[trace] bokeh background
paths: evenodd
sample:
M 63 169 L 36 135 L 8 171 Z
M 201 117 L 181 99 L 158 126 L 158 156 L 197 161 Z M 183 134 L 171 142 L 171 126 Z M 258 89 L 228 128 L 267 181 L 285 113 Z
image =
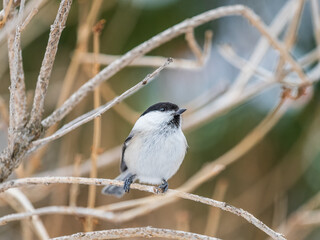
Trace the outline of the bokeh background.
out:
M 211 198 L 215 196 L 228 203 L 248 211 L 275 230 L 320 191 L 319 126 L 320 118 L 319 85 L 315 84 L 304 99 L 296 102 L 269 133 L 255 147 L 213 179 L 206 182 L 196 189 L 193 193 Z M 250 57 L 261 35 L 242 17 L 226 17 L 205 24 L 195 30 L 195 36 L 200 46 L 204 45 L 204 32 L 210 28 L 213 32 L 212 47 L 209 60 L 204 67 L 197 70 L 175 69 L 165 69 L 155 81 L 124 101 L 138 115 L 152 104 L 161 101 L 168 101 L 176 103 L 182 107 L 210 89 L 214 89 L 217 93 L 229 87 L 240 72 L 220 55 L 219 46 L 227 44 L 233 48 L 237 54 L 246 59 Z M 266 24 L 270 24 L 280 9 L 288 1 L 280 0 L 241 0 L 237 1 L 185 0 L 164 0 L 158 1 L 136 0 L 109 0 L 103 1 L 96 19 L 105 19 L 106 23 L 100 37 L 100 53 L 121 55 L 160 32 L 186 19 L 216 7 L 234 4 L 243 4 L 253 9 Z M 169 182 L 172 189 L 182 184 L 206 164 L 213 161 L 233 147 L 251 131 L 279 101 L 282 87 L 273 87 L 235 108 L 193 128 L 185 131 L 189 146 L 188 152 L 182 166 L 178 172 Z M 90 122 L 50 144 L 39 160 L 34 160 L 35 156 L 30 157 L 23 162 L 23 167 L 11 177 L 31 176 L 55 170 L 64 166 L 72 165 L 78 155 L 84 161 L 90 157 L 93 133 L 93 122 Z M 198 233 L 205 233 L 210 207 L 185 200 L 180 200 L 122 224 L 97 221 L 95 229 L 107 229 L 125 227 L 149 226 L 187 230 Z M 53 21 L 60 2 L 51 0 L 46 2 L 22 34 L 23 60 L 29 104 L 30 108 L 35 86 L 48 38 L 49 28 Z M 73 56 L 79 43 L 79 26 L 87 16 L 92 1 L 74 0 L 67 24 L 62 35 L 49 86 L 45 110 L 46 116 L 54 110 Z M 135 114 L 129 121 L 112 109 L 102 115 L 101 153 L 122 144 L 132 128 L 132 121 L 136 121 Z M 214 236 L 224 239 L 266 239 L 266 235 L 241 218 L 226 212 L 221 212 L 217 229 Z M 104 103 L 111 98 L 110 89 L 118 95 L 141 80 L 155 68 L 148 67 L 127 67 L 103 84 L 101 89 L 109 89 L 100 100 Z M 310 1 L 305 1 L 296 43 L 292 52 L 294 57 L 298 59 L 316 47 L 312 22 Z M 25 189 L 26 194 L 34 191 L 31 198 L 36 208 L 51 205 L 69 205 L 69 186 L 55 185 L 46 190 Z M 83 230 L 83 219 L 67 216 L 50 215 L 41 217 L 51 237 L 75 233 Z M 181 36 L 152 51 L 148 55 L 178 58 L 195 59 L 184 38 Z M 5 102 L 9 102 L 9 74 L 6 44 L 2 42 L 0 50 L 0 93 Z M 0 227 L 0 239 L 23 239 L 20 223 L 14 222 Z M 93 94 L 89 94 L 63 121 L 60 125 L 69 121 L 93 108 Z M 92 76 L 91 64 L 80 63 L 71 92 L 77 89 Z M 133 190 L 121 200 L 101 195 L 98 187 L 96 205 L 97 206 L 149 195 Z M 311 240 L 320 238 L 320 230 L 315 223 L 312 227 L 297 227 L 294 237 L 299 240 L 300 232 L 303 239 Z M 270 48 L 260 65 L 274 72 L 279 54 Z M 99 168 L 98 177 L 111 178 L 116 177 L 119 171 L 118 160 L 106 167 Z M 80 186 L 77 202 L 77 206 L 87 206 L 88 186 Z M 0 144 L 1 149 L 6 146 L 6 124 L 1 123 Z M 14 211 L 2 200 L 0 210 L 2 216 Z M 84 49 L 92 53 L 92 37 L 89 37 Z M 225 194 L 214 195 L 218 188 Z M 286 34 L 280 34 L 280 40 Z M 258 80 L 253 77 L 251 81 Z

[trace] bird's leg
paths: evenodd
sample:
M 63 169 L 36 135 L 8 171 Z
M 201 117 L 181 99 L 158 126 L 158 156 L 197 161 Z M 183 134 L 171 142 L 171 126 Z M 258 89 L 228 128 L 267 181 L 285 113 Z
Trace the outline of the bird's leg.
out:
M 164 193 L 168 190 L 168 186 L 169 186 L 167 181 L 164 179 L 162 179 L 162 184 L 158 186 L 158 189 L 163 193 Z
M 127 194 L 130 190 L 130 186 L 133 182 L 134 179 L 136 175 L 131 175 L 125 179 L 123 189 L 124 187 L 124 189 Z

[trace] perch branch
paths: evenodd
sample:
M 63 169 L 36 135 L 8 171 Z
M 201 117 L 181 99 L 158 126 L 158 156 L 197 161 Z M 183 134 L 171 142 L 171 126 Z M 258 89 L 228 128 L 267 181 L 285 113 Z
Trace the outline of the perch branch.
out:
M 278 42 L 272 35 L 267 27 L 255 13 L 247 7 L 240 5 L 236 5 L 232 6 L 227 6 L 208 11 L 192 18 L 184 21 L 176 25 L 153 37 L 149 40 L 136 47 L 115 61 L 105 68 L 98 74 L 83 85 L 68 99 L 64 103 L 61 107 L 54 111 L 52 114 L 42 121 L 43 128 L 47 128 L 59 121 L 67 114 L 91 91 L 102 82 L 111 77 L 134 60 L 135 59 L 142 56 L 153 49 L 190 30 L 190 28 L 195 28 L 209 21 L 226 16 L 235 15 L 240 15 L 248 19 L 251 24 L 259 30 L 262 35 L 266 37 L 272 46 L 279 51 L 281 56 L 282 56 L 289 62 L 293 69 L 304 82 L 308 82 L 308 80 L 298 64 L 294 60 L 290 54 L 286 50 L 281 43 Z
M 49 83 L 49 81 L 54 62 L 58 47 L 58 45 L 62 32 L 65 27 L 65 24 L 72 4 L 72 0 L 62 0 L 60 4 L 58 12 L 55 20 L 51 28 L 48 42 L 46 50 L 40 70 L 37 82 L 34 99 L 30 120 L 28 124 L 37 128 L 38 128 L 41 122 L 42 115 L 44 108 L 44 103 L 45 97 Z
M 44 177 L 42 178 L 25 178 L 7 181 L 7 182 L 0 184 L 0 193 L 12 188 L 34 185 L 47 185 L 55 183 L 81 184 L 102 186 L 106 185 L 123 186 L 124 181 L 111 180 L 107 179 L 89 178 L 61 177 Z M 267 226 L 251 214 L 247 212 L 240 208 L 237 208 L 226 203 L 184 192 L 177 190 L 171 190 L 171 189 L 167 191 L 166 195 L 171 196 L 175 196 L 219 208 L 232 213 L 245 219 L 252 224 L 261 230 L 274 239 L 281 240 L 285 240 L 285 238 L 280 234 L 274 231 Z M 153 193 L 158 193 L 158 189 L 156 187 L 133 183 L 131 186 L 132 189 L 136 189 L 142 191 Z M 12 219 L 17 220 L 17 215 L 12 213 L 11 215 L 0 218 L 0 225 L 4 224 Z M 122 221 L 121 217 L 116 217 L 112 220 L 117 221 Z M 25 216 L 19 214 L 20 218 L 25 218 Z M 28 217 L 31 212 L 25 213 Z M 92 209 L 88 210 L 91 211 Z
M 54 238 L 51 240 L 73 240 L 84 239 L 88 240 L 97 239 L 110 239 L 129 238 L 138 237 L 149 238 L 153 238 L 157 237 L 160 238 L 175 239 L 206 240 L 219 240 L 218 238 L 210 237 L 194 233 L 169 229 L 164 229 L 149 227 L 142 227 L 138 228 L 133 228 L 115 229 L 100 231 L 91 232 L 83 233 L 77 233 L 72 235 Z

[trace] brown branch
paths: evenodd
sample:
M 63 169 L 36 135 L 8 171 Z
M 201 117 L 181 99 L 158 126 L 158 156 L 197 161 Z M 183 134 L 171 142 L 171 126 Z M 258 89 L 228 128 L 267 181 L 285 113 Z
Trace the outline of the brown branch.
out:
M 175 196 L 219 208 L 232 213 L 245 219 L 252 224 L 261 230 L 274 239 L 281 240 L 286 240 L 281 234 L 275 232 L 251 214 L 247 212 L 240 208 L 237 208 L 226 203 L 184 192 L 177 190 L 173 190 L 169 189 L 165 195 L 166 196 Z M 11 180 L 4 183 L 0 184 L 0 193 L 12 188 L 34 185 L 46 185 L 56 183 L 65 183 L 72 184 L 77 183 L 81 184 L 102 186 L 107 185 L 123 186 L 124 181 L 111 180 L 107 179 L 87 178 L 63 177 L 44 177 L 42 178 L 24 178 L 15 180 Z M 140 184 L 132 184 L 130 188 L 135 189 L 142 191 L 158 194 L 158 190 L 157 187 L 144 185 Z M 0 218 L 0 225 L 4 224 L 12 219 L 12 220 L 16 220 L 24 218 L 30 214 L 30 212 L 22 215 L 13 214 Z M 121 216 L 115 216 L 113 221 L 122 221 Z M 110 218 L 112 218 L 113 214 L 108 212 Z
M 65 24 L 72 4 L 72 0 L 62 0 L 60 4 L 58 12 L 55 20 L 51 28 L 51 29 L 47 46 L 43 61 L 41 66 L 40 71 L 37 82 L 34 99 L 30 120 L 28 124 L 30 128 L 35 128 L 36 131 L 39 131 L 43 110 L 44 112 L 44 103 L 45 97 L 49 83 L 50 77 L 58 47 L 58 45 L 62 32 L 65 27 Z
M 71 207 L 75 207 L 77 204 L 77 199 L 79 192 L 79 184 L 72 184 L 70 188 L 69 195 L 69 206 Z M 79 177 L 80 175 L 80 171 L 81 155 L 79 154 L 77 154 L 74 159 L 74 164 L 73 177 Z
M 184 239 L 199 240 L 220 240 L 217 238 L 211 237 L 199 234 L 188 232 L 169 229 L 164 229 L 149 227 L 141 227 L 139 228 L 133 228 L 115 229 L 100 231 L 91 232 L 83 233 L 77 233 L 72 235 L 54 238 L 51 240 L 66 240 L 66 239 L 70 240 L 87 239 L 87 240 L 94 239 L 108 239 L 131 238 L 138 237 L 149 238 L 153 238 L 157 237 L 163 239 L 161 238 L 174 239 L 179 239 L 186 240 Z
M 97 160 L 99 152 L 101 137 L 101 119 L 102 118 L 98 117 L 94 119 L 93 140 L 91 155 L 91 163 L 90 178 L 96 178 L 98 169 L 97 168 Z M 95 55 L 99 54 L 100 44 L 100 35 L 102 30 L 104 26 L 105 20 L 100 20 L 93 28 L 93 49 Z M 87 207 L 90 208 L 94 208 L 96 199 L 96 186 L 94 185 L 89 186 L 88 200 Z M 94 109 L 98 109 L 101 104 L 100 95 L 100 88 L 99 86 L 94 89 Z M 92 231 L 94 226 L 92 219 L 90 217 L 86 219 L 85 231 Z M 93 65 L 93 76 L 98 74 L 100 67 L 99 63 L 95 62 Z
M 67 114 L 91 91 L 102 82 L 111 77 L 134 60 L 135 59 L 142 56 L 153 49 L 190 30 L 190 28 L 195 28 L 209 21 L 226 16 L 235 15 L 240 15 L 248 19 L 251 24 L 259 30 L 261 34 L 265 36 L 273 47 L 279 51 L 281 55 L 288 61 L 294 70 L 304 82 L 308 81 L 300 67 L 286 50 L 281 43 L 280 43 L 271 35 L 269 30 L 261 20 L 253 11 L 246 7 L 241 5 L 236 5 L 232 6 L 221 7 L 201 14 L 190 19 L 188 19 L 172 27 L 157 35 L 128 52 L 119 59 L 115 61 L 105 68 L 93 78 L 91 79 L 81 87 L 68 99 L 64 103 L 60 108 L 56 110 L 48 117 L 42 121 L 43 128 L 47 128 L 59 121 Z
M 8 4 L 3 4 L 5 8 L 6 9 L 3 9 L 0 13 L 0 29 L 4 26 L 10 13 L 12 7 L 15 7 L 13 3 L 13 0 L 10 0 L 6 3 Z

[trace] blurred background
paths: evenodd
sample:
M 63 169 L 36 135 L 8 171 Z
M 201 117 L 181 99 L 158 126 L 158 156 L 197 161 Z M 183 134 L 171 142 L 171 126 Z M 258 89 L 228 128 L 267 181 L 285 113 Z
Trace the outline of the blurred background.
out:
M 313 89 L 308 89 L 307 95 L 295 102 L 270 132 L 249 151 L 215 177 L 210 179 L 195 189 L 192 193 L 226 202 L 249 212 L 274 229 L 284 232 L 293 239 L 306 239 L 311 240 L 320 238 L 319 218 L 315 218 L 311 224 L 303 225 L 295 215 L 311 199 L 315 199 L 320 189 L 320 153 L 319 148 L 320 134 L 318 125 L 320 120 L 319 84 L 315 84 Z M 118 175 L 120 151 L 117 147 L 123 143 L 139 115 L 150 105 L 160 101 L 171 101 L 182 107 L 196 106 L 194 100 L 209 93 L 211 98 L 226 91 L 241 72 L 223 56 L 223 49 L 232 48 L 236 54 L 245 59 L 250 58 L 261 35 L 244 18 L 233 16 L 212 21 L 195 29 L 194 36 L 202 49 L 204 44 L 206 30 L 213 30 L 212 44 L 208 60 L 204 66 L 196 69 L 165 69 L 156 80 L 101 117 L 101 139 L 98 162 L 103 161 L 105 151 L 113 156 L 110 164 L 99 167 L 98 177 L 111 179 Z M 102 54 L 121 55 L 164 30 L 186 19 L 217 7 L 235 4 L 244 4 L 257 13 L 266 24 L 270 25 L 285 5 L 293 1 L 275 0 L 203 1 L 189 0 L 166 0 L 158 1 L 136 0 L 110 0 L 102 1 L 92 23 L 104 18 L 106 22 L 100 36 L 100 50 Z M 278 103 L 282 87 L 278 85 L 266 90 L 242 104 L 191 128 L 184 129 L 189 145 L 188 152 L 180 170 L 169 182 L 171 188 L 177 188 L 189 179 L 206 164 L 210 163 L 239 143 L 268 113 Z M 95 230 L 128 227 L 149 226 L 184 230 L 213 236 L 224 239 L 267 239 L 265 234 L 241 218 L 226 212 L 213 211 L 207 206 L 181 199 L 124 223 L 95 222 Z M 91 63 L 87 60 L 88 56 L 74 58 L 77 53 L 93 52 L 91 26 L 87 35 L 83 33 L 93 1 L 74 0 L 59 46 L 46 99 L 45 116 L 49 115 L 63 100 L 93 76 Z M 69 171 L 59 174 L 71 177 L 75 159 L 84 163 L 92 154 L 93 122 L 89 122 L 27 158 L 11 178 L 45 175 L 58 176 L 57 169 L 70 165 Z M 35 85 L 47 43 L 50 26 L 54 20 L 60 1 L 44 1 L 39 12 L 32 20 L 22 35 L 23 59 L 29 108 L 31 108 Z M 129 66 L 101 85 L 100 90 L 102 104 L 142 80 L 155 67 Z M 305 0 L 292 54 L 298 60 L 316 48 L 311 1 Z M 70 185 L 54 185 L 46 188 L 39 187 L 23 189 L 36 208 L 53 205 L 68 205 L 70 201 Z M 83 219 L 71 216 L 50 215 L 41 217 L 51 238 L 83 231 Z M 147 55 L 189 59 L 195 61 L 195 57 L 182 35 L 152 51 Z M 9 101 L 9 75 L 6 42 L 2 41 L 0 49 L 0 94 L 6 106 Z M 22 239 L 26 236 L 37 239 L 33 233 L 26 234 L 21 228 L 20 222 L 13 222 L 0 227 L 0 239 Z M 100 206 L 150 195 L 133 190 L 122 199 L 102 196 L 98 187 L 95 206 Z M 59 125 L 59 127 L 93 108 L 93 94 L 89 94 Z M 276 69 L 279 55 L 270 47 L 262 59 L 260 66 L 272 72 Z M 88 186 L 80 186 L 76 206 L 87 206 L 88 196 Z M 7 125 L 1 120 L 0 145 L 1 150 L 6 146 Z M 2 200 L 0 210 L 2 216 L 15 212 Z M 285 37 L 286 27 L 277 34 L 281 40 Z M 318 61 L 305 68 L 306 72 L 311 71 Z M 249 83 L 262 80 L 253 75 Z M 82 176 L 89 176 L 89 171 L 83 171 Z M 64 84 L 71 81 L 70 89 Z M 291 14 L 288 10 L 283 16 Z M 317 203 L 312 210 L 317 208 Z

